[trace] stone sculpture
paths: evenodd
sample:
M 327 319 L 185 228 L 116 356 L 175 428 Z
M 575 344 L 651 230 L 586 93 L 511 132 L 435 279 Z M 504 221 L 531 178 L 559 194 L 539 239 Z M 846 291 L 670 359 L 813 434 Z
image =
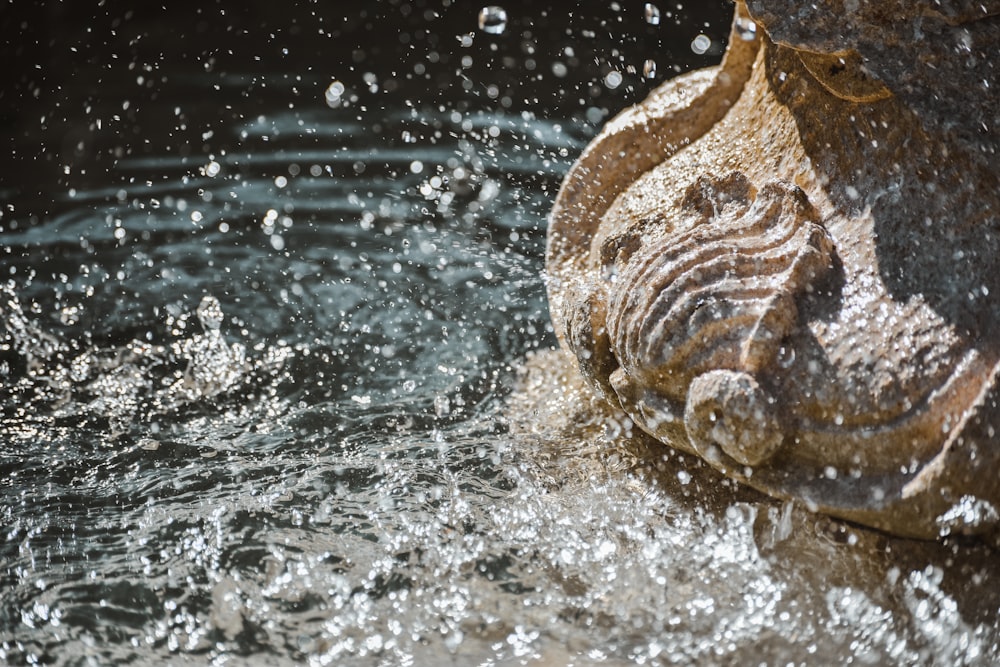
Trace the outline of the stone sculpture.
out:
M 674 79 L 613 120 L 583 153 L 565 180 L 551 215 L 546 263 L 551 313 L 560 344 L 571 350 L 588 384 L 649 434 L 676 449 L 696 454 L 723 473 L 776 497 L 797 499 L 820 511 L 913 538 L 996 531 L 1000 518 L 1000 156 L 1000 2 L 832 0 L 810 4 L 778 0 L 739 2 L 724 63 Z

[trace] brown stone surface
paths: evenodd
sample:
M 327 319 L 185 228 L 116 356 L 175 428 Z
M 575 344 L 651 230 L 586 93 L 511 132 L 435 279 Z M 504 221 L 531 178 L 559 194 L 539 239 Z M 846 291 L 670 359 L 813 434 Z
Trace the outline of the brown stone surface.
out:
M 771 495 L 798 499 L 815 509 L 908 536 L 993 532 L 1000 519 L 1000 391 L 996 380 L 1000 351 L 1000 101 L 995 63 L 1000 52 L 1000 3 L 882 3 L 847 0 L 811 5 L 753 0 L 748 10 L 759 26 L 755 34 L 744 29 L 750 17 L 741 4 L 724 64 L 675 79 L 614 120 L 584 152 L 564 182 L 551 216 L 547 262 L 550 301 L 556 332 L 593 388 L 647 432 L 676 449 L 697 454 L 714 467 Z

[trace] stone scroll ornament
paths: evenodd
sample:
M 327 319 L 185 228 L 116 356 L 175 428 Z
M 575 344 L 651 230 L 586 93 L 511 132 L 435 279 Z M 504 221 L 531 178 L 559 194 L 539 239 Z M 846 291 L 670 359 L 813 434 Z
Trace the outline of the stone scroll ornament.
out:
M 776 497 L 794 499 L 813 509 L 911 538 L 998 532 L 1000 525 L 1000 68 L 1000 0 L 828 0 L 815 3 L 756 0 L 738 4 L 723 64 L 675 78 L 614 119 L 582 154 L 566 178 L 551 214 L 546 266 L 553 327 L 591 387 L 648 433 L 673 448 L 698 455 L 721 472 Z

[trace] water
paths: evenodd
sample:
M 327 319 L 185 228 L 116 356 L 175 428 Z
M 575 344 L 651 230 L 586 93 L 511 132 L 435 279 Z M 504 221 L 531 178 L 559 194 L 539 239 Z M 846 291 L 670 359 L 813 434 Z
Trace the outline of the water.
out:
M 113 4 L 96 10 L 53 5 L 9 16 L 5 34 L 19 36 L 22 21 L 42 38 L 5 47 L 36 66 L 11 75 L 4 111 L 13 154 L 4 156 L 0 328 L 0 661 L 12 664 L 250 664 L 419 665 L 820 663 L 843 659 L 904 664 L 989 664 L 997 660 L 997 558 L 982 544 L 902 542 L 760 498 L 661 448 L 629 437 L 631 424 L 609 415 L 569 429 L 565 416 L 580 397 L 552 387 L 542 356 L 553 344 L 541 277 L 545 218 L 563 173 L 610 112 L 642 97 L 651 85 L 629 71 L 655 53 L 662 71 L 704 64 L 687 50 L 691 32 L 708 18 L 694 15 L 674 34 L 646 27 L 639 9 L 569 17 L 528 3 L 506 3 L 508 29 L 489 40 L 462 40 L 477 27 L 476 7 L 387 3 L 341 17 L 253 4 L 201 10 L 196 19 L 149 8 L 133 12 Z
M 736 32 L 740 38 L 746 41 L 751 41 L 756 37 L 757 29 L 756 23 L 752 20 L 744 17 L 736 18 L 734 25 Z
M 691 50 L 695 53 L 700 55 L 706 53 L 711 47 L 712 43 L 710 38 L 703 34 L 699 34 L 691 41 Z
M 486 6 L 481 9 L 478 16 L 478 21 L 479 29 L 487 33 L 497 35 L 503 33 L 506 28 L 507 22 L 507 13 L 502 7 L 496 6 Z
M 661 14 L 659 8 L 655 5 L 651 3 L 644 3 L 644 13 L 646 22 L 652 25 L 659 25 L 661 20 Z

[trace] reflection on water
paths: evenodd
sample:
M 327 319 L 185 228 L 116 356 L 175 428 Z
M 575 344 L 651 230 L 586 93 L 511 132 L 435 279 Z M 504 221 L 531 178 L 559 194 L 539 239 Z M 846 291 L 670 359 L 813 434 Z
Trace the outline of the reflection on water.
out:
M 15 74 L 5 130 L 15 144 L 3 182 L 0 328 L 0 659 L 13 664 L 197 663 L 412 665 L 823 663 L 848 657 L 875 664 L 989 664 L 999 658 L 994 553 L 976 544 L 929 545 L 893 540 L 763 499 L 630 435 L 629 422 L 602 413 L 583 425 L 566 422 L 586 396 L 552 384 L 544 360 L 552 343 L 541 275 L 545 217 L 562 174 L 609 111 L 644 95 L 643 64 L 653 55 L 661 73 L 700 63 L 688 47 L 700 33 L 724 36 L 723 6 L 710 24 L 662 3 L 648 24 L 644 7 L 599 9 L 590 17 L 508 2 L 502 32 L 477 31 L 477 5 L 388 2 L 344 17 L 250 5 L 201 9 L 187 32 L 188 17 L 109 7 L 99 17 L 52 4 L 17 18 L 51 39 L 15 47 L 37 70 Z M 79 55 L 68 65 L 54 45 Z M 518 371 L 536 350 L 531 373 Z

